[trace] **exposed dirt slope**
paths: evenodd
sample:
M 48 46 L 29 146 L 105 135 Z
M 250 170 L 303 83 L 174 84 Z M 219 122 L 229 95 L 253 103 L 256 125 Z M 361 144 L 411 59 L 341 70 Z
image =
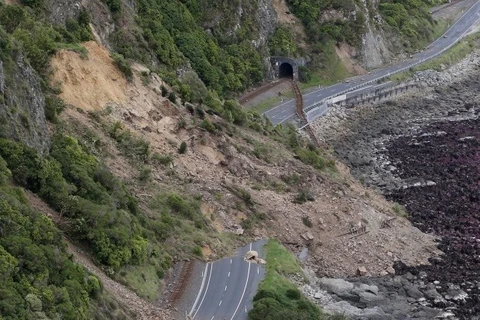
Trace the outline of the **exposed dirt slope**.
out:
M 52 82 L 61 84 L 63 91 L 59 96 L 68 103 L 86 110 L 101 110 L 108 102 L 115 102 L 119 103 L 124 102 L 126 98 L 125 91 L 127 83 L 125 79 L 119 70 L 113 66 L 109 53 L 105 48 L 101 47 L 94 40 L 83 44 L 89 53 L 87 59 L 78 59 L 78 54 L 72 51 L 61 50 L 52 58 L 52 66 L 55 70 Z
M 149 79 L 149 85 L 144 85 L 137 74 L 132 83 L 127 84 L 125 102 L 110 105 L 110 112 L 96 114 L 106 122 L 119 121 L 124 126 L 150 142 L 152 152 L 172 155 L 175 164 L 167 167 L 152 164 L 152 186 L 135 184 L 140 168 L 134 167 L 117 151 L 109 136 L 89 117 L 75 108 L 71 108 L 62 115 L 81 136 L 87 129 L 93 131 L 110 151 L 112 157 L 106 159 L 107 164 L 117 174 L 130 182 L 140 198 L 148 199 L 156 190 L 169 190 L 200 195 L 206 207 L 206 215 L 218 229 L 236 233 L 243 219 L 255 221 L 245 235 L 277 237 L 297 253 L 304 247 L 311 248 L 306 263 L 314 266 L 318 273 L 339 276 L 353 276 L 359 266 L 365 266 L 370 274 L 381 274 L 399 258 L 410 264 L 425 263 L 435 250 L 433 237 L 423 234 L 406 220 L 398 216 L 393 222 L 391 228 L 381 228 L 383 221 L 393 218 L 392 205 L 374 192 L 366 189 L 353 179 L 344 167 L 339 164 L 339 172 L 331 173 L 319 172 L 297 160 L 284 146 L 253 131 L 240 128 L 226 135 L 227 125 L 216 116 L 206 116 L 224 130 L 210 133 L 200 127 L 198 118 L 192 118 L 184 108 L 166 101 L 155 89 L 161 84 L 161 79 L 153 75 Z M 76 54 L 70 55 L 71 63 L 81 67 L 94 61 L 105 63 L 95 57 L 97 50 L 91 50 L 89 60 L 83 60 Z M 252 218 L 253 212 L 235 190 L 243 190 L 251 196 L 251 203 L 255 212 L 264 214 L 264 220 Z M 301 190 L 307 190 L 315 200 L 302 205 L 292 202 Z M 370 232 L 360 236 L 342 235 L 351 231 L 351 227 L 360 223 Z M 176 152 L 181 141 L 188 142 L 187 153 L 181 155 Z M 96 87 L 100 95 L 108 95 L 109 85 Z M 63 87 L 64 94 L 68 97 L 75 88 L 67 85 Z M 211 247 L 213 259 L 222 253 L 215 247 Z M 72 71 L 66 69 L 59 71 L 69 77 Z M 89 109 L 83 103 L 77 107 Z

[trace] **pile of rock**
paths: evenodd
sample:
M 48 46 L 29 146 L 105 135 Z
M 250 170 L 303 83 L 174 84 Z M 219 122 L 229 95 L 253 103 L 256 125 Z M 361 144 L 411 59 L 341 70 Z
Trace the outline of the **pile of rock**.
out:
M 258 252 L 253 250 L 247 252 L 244 257 L 244 260 L 251 263 L 266 264 L 266 261 L 258 257 Z
M 454 312 L 448 310 L 456 310 L 456 305 L 463 302 L 469 296 L 457 286 L 448 283 L 443 295 L 436 290 L 442 288 L 440 282 L 428 283 L 424 281 L 427 277 L 425 273 L 416 276 L 409 274 L 402 276 L 366 278 L 358 278 L 347 281 L 343 279 L 321 278 L 312 283 L 303 287 L 303 292 L 312 300 L 321 305 L 324 310 L 333 313 L 345 315 L 352 319 L 386 320 L 405 319 L 429 320 L 434 319 L 457 319 Z

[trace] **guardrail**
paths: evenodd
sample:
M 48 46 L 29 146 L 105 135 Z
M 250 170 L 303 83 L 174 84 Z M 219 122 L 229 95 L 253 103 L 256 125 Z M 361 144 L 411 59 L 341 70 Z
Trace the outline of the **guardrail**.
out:
M 462 39 L 464 38 L 467 33 L 472 29 L 468 28 L 461 36 L 456 39 L 450 44 L 444 48 L 428 57 L 427 57 L 416 62 L 403 68 L 394 71 L 385 75 L 368 81 L 361 84 L 334 94 L 319 101 L 307 107 L 305 111 L 309 111 L 318 107 L 325 105 L 326 100 L 339 96 L 358 89 L 372 83 L 377 82 L 380 80 L 391 77 L 392 75 L 400 73 L 412 68 L 425 62 L 433 59 L 444 53 L 444 52 L 448 50 Z M 480 18 L 472 25 L 472 26 L 479 22 Z

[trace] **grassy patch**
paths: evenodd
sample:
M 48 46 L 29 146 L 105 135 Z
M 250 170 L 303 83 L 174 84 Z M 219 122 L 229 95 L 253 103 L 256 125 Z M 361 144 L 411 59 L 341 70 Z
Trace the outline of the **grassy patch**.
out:
M 281 244 L 275 240 L 269 240 L 266 246 L 265 246 L 267 262 L 267 276 L 264 282 L 268 283 L 269 281 L 273 279 L 278 275 L 288 276 L 291 275 L 299 274 L 303 275 L 303 272 L 299 264 L 292 254 Z M 262 285 L 266 285 L 263 282 L 260 287 L 263 288 Z
M 89 53 L 87 49 L 83 46 L 79 44 L 73 43 L 56 43 L 56 49 L 59 50 L 66 50 L 75 52 L 79 54 L 82 59 L 88 59 L 88 55 Z
M 318 307 L 304 297 L 294 284 L 288 280 L 287 276 L 292 275 L 304 275 L 298 263 L 292 254 L 276 240 L 269 240 L 266 246 L 266 275 L 264 280 L 260 283 L 258 292 L 254 298 L 254 307 L 249 313 L 249 320 L 274 320 L 294 320 L 299 319 L 324 320 L 329 318 Z
M 439 56 L 416 67 L 412 68 L 407 71 L 393 75 L 390 79 L 395 82 L 401 82 L 411 78 L 415 72 L 427 70 L 431 69 L 441 71 L 443 66 L 448 67 L 458 62 L 464 58 L 474 50 L 480 47 L 480 33 L 475 33 L 465 38 L 457 43 L 451 48 Z
M 324 58 L 322 67 L 315 71 L 310 74 L 308 81 L 300 83 L 300 89 L 303 90 L 313 87 L 318 86 L 326 86 L 334 84 L 342 80 L 351 76 L 342 61 L 336 53 L 334 48 L 334 44 L 330 44 L 325 47 Z
M 261 114 L 266 111 L 273 107 L 276 104 L 280 102 L 282 98 L 278 96 L 274 96 L 264 100 L 258 104 L 249 109 L 250 110 L 259 114 Z
M 136 293 L 140 296 L 148 299 L 152 301 L 156 300 L 161 290 L 161 281 L 157 273 L 157 269 L 152 265 L 149 264 L 141 266 L 127 266 L 122 269 L 119 274 L 119 280 L 125 283 L 129 288 L 134 288 Z
M 392 207 L 393 212 L 398 216 L 403 217 L 408 217 L 408 213 L 405 208 L 405 207 L 397 203 L 394 203 Z

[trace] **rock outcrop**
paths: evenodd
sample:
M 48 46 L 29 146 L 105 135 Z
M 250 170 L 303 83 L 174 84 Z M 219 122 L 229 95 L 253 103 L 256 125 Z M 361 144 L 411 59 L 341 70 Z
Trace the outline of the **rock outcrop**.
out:
M 21 53 L 17 53 L 14 58 L 7 58 L 0 62 L 0 111 L 1 135 L 10 138 L 20 141 L 37 150 L 39 153 L 44 154 L 48 151 L 49 145 L 49 137 L 45 115 L 45 101 L 40 83 L 40 79 Z

